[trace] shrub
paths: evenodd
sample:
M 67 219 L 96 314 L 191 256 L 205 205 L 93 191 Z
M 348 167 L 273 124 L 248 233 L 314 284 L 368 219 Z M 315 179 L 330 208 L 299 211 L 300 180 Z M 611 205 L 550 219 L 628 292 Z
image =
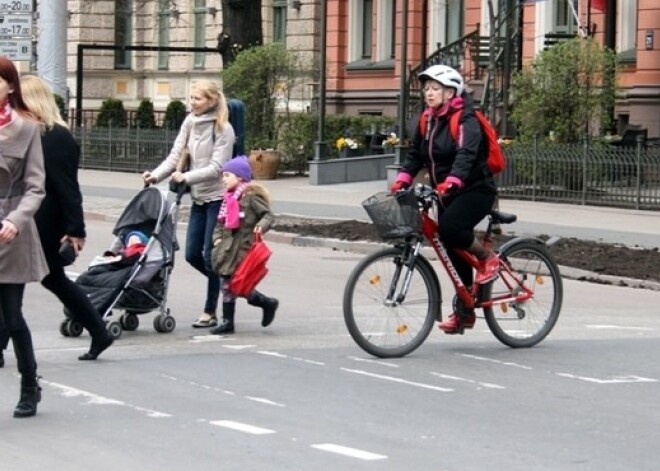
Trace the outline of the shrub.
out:
M 601 46 L 593 39 L 576 38 L 559 44 L 539 54 L 530 66 L 514 76 L 513 85 L 514 103 L 512 117 L 521 139 L 529 141 L 537 132 L 542 136 L 549 136 L 553 142 L 578 142 L 585 133 L 594 134 L 592 127 L 609 128 L 616 92 L 616 80 L 617 64 L 614 52 Z
M 184 103 L 178 100 L 176 100 L 169 103 L 166 109 L 163 125 L 164 128 L 176 130 L 179 129 L 185 118 L 187 113 Z
M 64 121 L 68 121 L 68 112 L 65 101 L 64 100 L 60 95 L 56 94 L 54 94 L 54 98 L 58 108 L 60 112 L 60 114 Z
M 103 102 L 98 116 L 96 122 L 97 127 L 127 127 L 127 116 L 122 100 L 111 98 L 104 101 Z
M 156 127 L 154 112 L 154 108 L 153 104 L 149 98 L 144 98 L 140 103 L 138 107 L 135 119 L 135 126 L 141 128 L 146 128 L 151 129 Z

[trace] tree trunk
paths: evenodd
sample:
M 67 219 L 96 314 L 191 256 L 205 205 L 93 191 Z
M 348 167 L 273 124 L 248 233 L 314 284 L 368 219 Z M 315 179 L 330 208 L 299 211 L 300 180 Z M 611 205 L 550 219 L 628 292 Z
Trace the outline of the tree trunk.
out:
M 222 9 L 223 29 L 218 38 L 218 48 L 223 60 L 223 68 L 231 64 L 235 57 L 240 51 L 263 43 L 262 21 L 261 8 L 261 0 L 222 0 Z

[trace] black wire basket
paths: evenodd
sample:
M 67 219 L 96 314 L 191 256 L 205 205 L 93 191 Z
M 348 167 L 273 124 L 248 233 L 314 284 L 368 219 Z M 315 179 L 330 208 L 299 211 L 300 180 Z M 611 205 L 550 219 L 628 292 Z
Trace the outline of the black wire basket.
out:
M 393 194 L 382 192 L 377 193 L 363 201 L 362 205 L 374 224 L 381 238 L 386 239 L 393 239 L 402 238 L 421 233 L 422 220 L 419 205 L 416 196 L 412 190 Z

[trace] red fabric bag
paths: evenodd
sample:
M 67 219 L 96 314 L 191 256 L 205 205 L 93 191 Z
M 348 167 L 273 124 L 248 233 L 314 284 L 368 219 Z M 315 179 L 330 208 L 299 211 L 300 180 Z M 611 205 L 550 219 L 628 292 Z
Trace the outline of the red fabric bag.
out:
M 230 280 L 229 286 L 229 290 L 237 296 L 247 296 L 254 290 L 259 282 L 265 277 L 268 272 L 266 264 L 272 253 L 268 246 L 264 243 L 260 234 L 255 233 L 255 241 L 237 267 Z

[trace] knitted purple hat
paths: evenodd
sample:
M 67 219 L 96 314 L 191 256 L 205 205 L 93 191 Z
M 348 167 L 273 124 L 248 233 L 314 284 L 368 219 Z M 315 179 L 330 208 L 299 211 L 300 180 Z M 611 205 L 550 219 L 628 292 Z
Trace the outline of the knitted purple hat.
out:
M 234 174 L 240 178 L 245 182 L 250 182 L 252 178 L 252 174 L 250 165 L 246 156 L 241 155 L 233 158 L 224 164 L 222 171 L 225 172 L 229 172 Z

